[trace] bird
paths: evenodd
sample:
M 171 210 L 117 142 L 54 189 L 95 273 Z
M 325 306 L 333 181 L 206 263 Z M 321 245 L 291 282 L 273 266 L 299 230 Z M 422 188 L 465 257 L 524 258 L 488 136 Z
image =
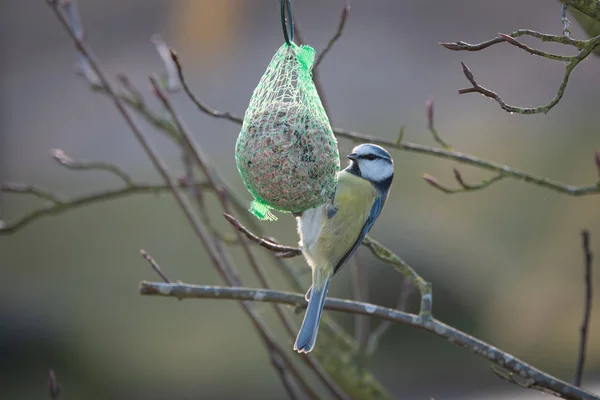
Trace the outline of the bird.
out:
M 310 209 L 296 215 L 297 227 L 303 256 L 312 270 L 312 285 L 305 294 L 308 304 L 305 315 L 294 345 L 294 350 L 300 353 L 309 353 L 315 346 L 322 312 L 331 279 L 352 256 L 363 241 L 379 216 L 387 200 L 394 175 L 394 165 L 392 157 L 383 147 L 373 144 L 367 143 L 356 146 L 348 156 L 349 162 L 348 166 L 338 173 L 336 187 L 332 196 L 326 203 L 316 208 Z

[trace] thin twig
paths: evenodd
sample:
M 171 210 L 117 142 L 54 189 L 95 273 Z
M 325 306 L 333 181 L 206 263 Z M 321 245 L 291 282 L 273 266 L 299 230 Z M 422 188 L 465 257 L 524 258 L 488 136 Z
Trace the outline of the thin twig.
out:
M 597 0 L 560 0 L 564 3 L 580 11 L 585 14 L 589 17 L 596 21 L 600 22 L 600 8 Z
M 48 391 L 49 396 L 51 400 L 59 400 L 61 388 L 56 377 L 54 370 L 51 369 L 49 372 Z
M 262 247 L 263 247 L 274 253 L 277 258 L 289 258 L 298 256 L 302 254 L 301 248 L 296 247 L 281 245 L 266 239 L 257 236 L 241 224 L 236 218 L 231 215 L 224 213 L 225 219 L 232 224 L 234 228 L 244 234 L 248 239 Z
M 524 50 L 530 54 L 539 56 L 545 58 L 558 61 L 569 62 L 573 59 L 573 56 L 564 56 L 546 52 L 536 49 L 530 47 L 518 41 L 518 40 L 507 34 L 499 33 L 500 37 L 504 38 L 506 42 L 514 46 Z
M 421 296 L 421 307 L 419 317 L 425 320 L 431 316 L 432 300 L 432 293 L 431 284 L 423 279 L 417 272 L 398 256 L 375 240 L 367 236 L 362 243 L 365 246 L 372 252 L 374 256 L 381 260 L 394 266 L 395 269 L 409 280 L 412 285 L 419 289 Z M 237 229 L 255 243 L 276 253 L 279 253 L 283 251 L 293 253 L 296 255 L 301 255 L 301 249 L 287 246 L 274 245 L 270 242 L 253 234 L 231 215 L 225 215 L 226 219 Z M 286 250 L 281 250 L 282 246 Z
M 561 7 L 561 21 L 563 24 L 563 35 L 566 37 L 570 37 L 571 32 L 570 27 L 570 22 L 567 17 L 568 5 L 569 4 L 564 3 Z
M 534 175 L 509 166 L 481 159 L 465 153 L 455 152 L 404 141 L 398 142 L 380 138 L 374 136 L 338 128 L 333 131 L 340 137 L 344 137 L 357 142 L 368 142 L 399 150 L 417 153 L 455 161 L 459 163 L 476 167 L 481 169 L 503 174 L 506 178 L 510 178 L 524 182 L 531 183 L 541 187 L 572 196 L 580 196 L 594 194 L 600 194 L 600 182 L 587 186 L 577 186 L 565 184 L 551 179 Z
M 170 187 L 164 184 L 148 184 L 136 183 L 126 187 L 122 188 L 91 193 L 83 196 L 71 198 L 60 198 L 35 186 L 9 183 L 4 183 L 0 188 L 2 193 L 12 193 L 21 194 L 30 193 L 46 199 L 52 198 L 52 204 L 32 211 L 15 220 L 4 223 L 0 228 L 0 235 L 7 234 L 11 234 L 23 228 L 32 222 L 46 216 L 55 216 L 82 207 L 107 201 L 123 198 L 131 195 L 146 194 L 154 194 L 156 195 L 171 191 Z M 199 182 L 195 186 L 205 189 L 210 189 L 208 184 Z M 185 189 L 183 184 L 178 188 Z
M 409 325 L 427 331 L 445 339 L 454 344 L 470 350 L 477 355 L 507 370 L 524 379 L 531 379 L 535 389 L 539 389 L 567 399 L 600 400 L 598 396 L 585 391 L 544 372 L 495 347 L 441 322 L 434 318 L 423 320 L 419 316 L 371 304 L 333 298 L 326 298 L 325 309 L 363 315 Z M 306 307 L 306 302 L 303 295 L 293 293 L 262 289 L 253 289 L 241 287 L 227 287 L 192 285 L 180 283 L 175 284 L 141 281 L 140 286 L 140 294 L 173 297 L 181 299 L 196 298 L 225 299 L 265 302 L 275 302 L 301 308 Z
M 586 44 L 587 40 L 577 40 L 569 37 L 542 33 L 537 31 L 526 29 L 520 29 L 509 34 L 508 36 L 514 38 L 522 36 L 530 36 L 538 39 L 544 42 L 551 42 L 558 43 L 575 47 L 580 50 L 584 48 Z M 470 44 L 462 41 L 454 42 L 440 42 L 439 44 L 448 49 L 454 51 L 479 51 L 496 44 L 506 42 L 506 38 L 501 36 L 476 44 Z
M 65 203 L 67 201 L 65 199 L 52 193 L 45 190 L 35 185 L 29 185 L 18 183 L 4 182 L 0 188 L 2 192 L 6 193 L 23 194 L 28 194 L 50 202 L 55 206 L 59 206 Z
M 185 156 L 193 158 L 208 180 L 213 189 L 218 193 L 224 210 L 227 212 L 231 212 L 228 208 L 228 199 L 223 195 L 224 189 L 220 184 L 217 179 L 215 171 L 209 167 L 210 162 L 189 133 L 186 126 L 174 108 L 166 94 L 162 92 L 160 85 L 156 77 L 152 76 L 150 78 L 153 89 L 167 111 L 171 116 L 181 136 L 182 142 L 182 146 Z M 315 372 L 324 384 L 337 399 L 346 399 L 347 397 L 341 389 L 325 372 L 315 359 L 311 356 L 303 358 L 304 360 Z M 270 284 L 266 275 L 263 270 L 254 257 L 247 243 L 246 243 L 240 235 L 240 241 L 247 258 L 256 275 L 261 283 L 265 288 L 270 288 Z M 276 306 L 275 310 L 278 317 L 288 333 L 293 337 L 294 333 L 291 320 L 288 315 L 284 314 L 284 310 Z M 209 218 L 204 207 L 201 207 L 201 211 L 204 215 L 205 225 L 210 226 Z M 173 56 L 173 61 L 178 67 L 180 77 L 182 76 L 179 64 L 175 61 L 177 58 Z M 237 234 L 242 235 L 239 231 L 235 230 Z
M 344 0 L 344 4 L 345 3 L 340 15 L 340 19 L 335 33 L 326 46 L 318 55 L 314 64 L 313 70 L 318 69 L 325 56 L 327 55 L 334 45 L 339 38 L 341 37 L 350 12 L 350 5 L 348 0 Z
M 384 320 L 372 331 L 368 339 L 367 346 L 367 355 L 372 355 L 376 350 L 378 346 L 381 339 L 388 330 L 392 326 L 392 322 L 388 320 Z M 396 309 L 397 310 L 405 312 L 408 304 L 408 300 L 414 289 L 414 287 L 407 278 L 403 278 L 402 289 Z
M 426 321 L 432 317 L 432 305 L 433 301 L 431 284 L 424 279 L 406 262 L 393 252 L 372 238 L 367 236 L 362 244 L 368 248 L 373 254 L 377 258 L 391 265 L 411 283 L 415 287 L 419 290 L 421 298 L 419 314 L 418 314 L 420 321 Z
M 166 93 L 164 93 L 158 77 L 152 74 L 149 79 L 154 93 L 161 102 L 165 110 L 171 117 L 177 130 L 182 152 L 182 161 L 185 171 L 184 180 L 187 182 L 194 182 L 194 170 L 192 162 L 195 161 L 202 170 L 206 176 L 209 186 L 218 194 L 221 190 L 214 177 L 212 171 L 206 167 L 208 163 L 193 140 L 182 120 L 171 103 Z M 197 203 L 202 223 L 207 227 L 213 236 L 221 236 L 218 232 L 212 225 L 210 221 L 210 215 L 205 206 L 204 197 L 201 191 L 190 185 L 189 190 L 191 196 Z
M 368 352 L 368 344 L 371 326 L 370 319 L 364 316 L 358 315 L 354 315 L 354 335 L 357 346 L 357 365 L 363 369 L 366 364 Z M 354 262 L 353 274 L 353 299 L 360 302 L 369 302 L 368 276 L 362 263 L 360 250 L 356 252 L 353 258 Z
M 508 35 L 500 33 L 500 37 L 475 45 L 462 42 L 448 43 L 439 43 L 447 49 L 458 51 L 462 50 L 477 51 L 498 43 L 505 42 L 522 49 L 532 54 L 540 56 L 549 59 L 562 61 L 566 62 L 563 78 L 555 96 L 549 103 L 543 106 L 533 107 L 520 107 L 511 105 L 505 102 L 498 94 L 491 90 L 487 89 L 476 82 L 473 74 L 465 64 L 461 62 L 464 75 L 472 85 L 472 87 L 458 90 L 459 94 L 474 93 L 479 93 L 485 96 L 493 99 L 506 111 L 511 113 L 528 114 L 548 113 L 562 98 L 572 72 L 579 63 L 589 56 L 589 55 L 596 47 L 600 45 L 600 36 L 588 39 L 583 41 L 579 40 L 574 40 L 567 36 L 544 35 L 538 32 L 527 30 L 519 30 Z M 536 37 L 544 41 L 561 43 L 577 47 L 580 51 L 576 56 L 563 56 L 545 52 L 527 46 L 519 42 L 515 38 L 523 35 L 527 35 Z
M 313 64 L 312 75 L 312 80 L 315 87 L 319 96 L 319 98 L 327 116 L 329 117 L 331 123 L 331 116 L 329 106 L 325 92 L 324 92 L 322 83 L 320 77 L 320 73 L 319 68 L 316 68 Z M 294 24 L 295 34 L 295 42 L 299 45 L 306 44 L 301 26 L 301 24 L 296 20 Z
M 177 68 L 171 56 L 169 47 L 163 39 L 159 34 L 154 34 L 151 39 L 151 40 L 155 46 L 158 53 L 162 60 L 165 67 L 165 77 L 164 81 L 166 90 L 170 93 L 175 93 L 181 89 L 181 83 L 178 75 Z
M 62 2 L 61 6 L 64 8 L 69 20 L 69 24 L 75 38 L 82 42 L 85 40 L 85 33 L 79 12 L 77 0 L 68 0 Z M 100 78 L 91 66 L 90 67 L 89 61 L 79 49 L 76 49 L 77 61 L 76 68 L 76 72 L 83 76 L 92 86 L 97 86 L 101 85 Z M 59 0 L 49 0 L 49 2 L 55 2 Z
M 143 258 L 148 262 L 151 267 L 161 278 L 165 283 L 171 283 L 171 282 L 168 278 L 162 271 L 160 267 L 153 257 L 152 257 L 146 250 L 142 249 L 139 251 Z
M 512 372 L 493 364 L 490 367 L 491 371 L 500 378 L 510 383 L 518 386 L 522 388 L 533 389 L 544 391 L 542 387 L 536 387 L 534 379 L 525 379 L 517 375 Z M 557 396 L 563 398 L 563 396 Z
M 594 194 L 600 194 L 600 182 L 592 185 L 584 186 L 579 186 L 571 185 L 522 171 L 512 167 L 479 158 L 469 154 L 432 147 L 410 142 L 403 141 L 403 130 L 402 128 L 398 140 L 390 140 L 371 135 L 340 128 L 332 128 L 337 137 L 342 137 L 360 143 L 368 142 L 378 144 L 385 147 L 392 148 L 402 151 L 410 152 L 455 161 L 459 163 L 498 173 L 502 173 L 505 177 L 532 184 L 564 194 L 575 196 L 580 196 Z M 201 108 L 204 112 L 216 118 L 222 118 L 238 124 L 242 124 L 242 118 L 228 112 L 215 111 L 210 108 L 206 112 Z
M 468 184 L 464 181 L 460 172 L 457 168 L 453 168 L 455 178 L 461 187 L 457 188 L 449 188 L 443 185 L 434 177 L 428 174 L 423 174 L 423 179 L 431 186 L 447 194 L 454 194 L 458 193 L 474 191 L 484 189 L 501 180 L 506 177 L 502 172 L 488 179 L 484 180 L 479 183 L 475 184 Z
M 172 49 L 170 51 L 172 59 L 177 67 L 178 76 L 183 88 L 185 92 L 194 104 L 203 112 L 207 114 L 216 118 L 221 118 L 226 119 L 239 124 L 242 124 L 243 118 L 235 116 L 228 112 L 222 112 L 212 108 L 199 101 L 190 89 L 188 85 L 182 72 L 182 68 L 176 51 Z
M 585 295 L 584 316 L 582 324 L 580 328 L 580 339 L 579 348 L 576 371 L 574 381 L 574 385 L 580 387 L 582 382 L 584 367 L 588 334 L 591 314 L 592 302 L 592 268 L 593 256 L 590 249 L 590 235 L 588 230 L 582 230 L 582 247 L 584 255 L 585 281 Z
M 435 141 L 439 144 L 445 149 L 451 151 L 452 147 L 448 143 L 443 140 L 437 131 L 434 126 L 434 104 L 433 99 L 427 100 L 426 107 L 427 123 L 428 129 L 431 133 Z M 399 138 L 397 141 L 401 142 L 403 138 Z M 401 131 L 401 135 L 403 135 L 403 131 Z
M 133 179 L 121 168 L 113 164 L 102 162 L 98 162 L 76 161 L 67 155 L 66 155 L 64 151 L 60 149 L 54 149 L 51 151 L 53 159 L 57 161 L 61 165 L 72 170 L 99 170 L 108 172 L 116 176 L 123 181 L 124 185 L 133 185 Z
M 177 186 L 170 176 L 164 163 L 158 154 L 152 147 L 130 114 L 124 103 L 112 88 L 91 51 L 81 39 L 76 35 L 71 26 L 60 10 L 56 3 L 50 2 L 48 4 L 73 41 L 77 50 L 87 59 L 91 67 L 98 76 L 100 84 L 111 99 L 145 152 L 155 168 L 171 191 L 177 202 L 198 238 L 205 248 L 213 265 L 224 281 L 231 285 L 230 277 L 223 264 L 224 260 L 220 256 L 205 227 L 200 224 L 185 197 L 177 190 Z M 242 302 L 242 307 L 251 320 L 268 350 L 273 366 L 278 366 L 279 357 L 274 357 L 274 350 L 286 363 L 286 368 L 293 369 L 293 364 L 278 347 L 266 326 L 254 309 L 248 303 Z M 278 371 L 283 384 L 287 389 L 287 375 L 289 369 L 282 367 L 275 370 Z

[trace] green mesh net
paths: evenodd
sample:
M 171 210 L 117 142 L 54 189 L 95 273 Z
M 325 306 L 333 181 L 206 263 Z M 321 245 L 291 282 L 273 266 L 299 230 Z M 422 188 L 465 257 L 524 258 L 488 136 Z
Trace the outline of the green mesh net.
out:
M 270 209 L 286 212 L 300 212 L 324 204 L 333 193 L 340 164 L 336 139 L 312 79 L 312 69 L 315 53 L 314 49 L 308 46 L 302 46 L 283 44 L 274 56 L 251 98 L 236 145 L 236 165 L 246 188 L 255 197 L 249 210 L 260 219 L 276 220 Z

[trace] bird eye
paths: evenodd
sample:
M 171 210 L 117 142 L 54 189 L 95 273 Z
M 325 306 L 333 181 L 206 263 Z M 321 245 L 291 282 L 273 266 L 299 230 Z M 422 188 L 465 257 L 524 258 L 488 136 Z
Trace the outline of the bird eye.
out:
M 375 160 L 376 158 L 376 156 L 372 154 L 368 154 L 362 157 L 368 160 Z

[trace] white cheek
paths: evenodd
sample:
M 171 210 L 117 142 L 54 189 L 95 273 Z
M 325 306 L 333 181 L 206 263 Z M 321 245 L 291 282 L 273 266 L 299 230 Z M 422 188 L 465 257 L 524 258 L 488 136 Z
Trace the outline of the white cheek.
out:
M 369 161 L 364 161 L 359 163 L 359 167 L 362 177 L 370 181 L 380 181 L 390 176 L 393 171 L 390 166 L 386 161 L 382 160 L 373 160 Z

